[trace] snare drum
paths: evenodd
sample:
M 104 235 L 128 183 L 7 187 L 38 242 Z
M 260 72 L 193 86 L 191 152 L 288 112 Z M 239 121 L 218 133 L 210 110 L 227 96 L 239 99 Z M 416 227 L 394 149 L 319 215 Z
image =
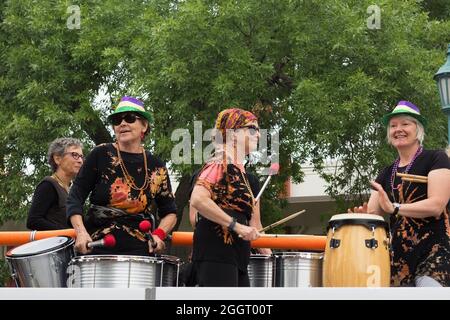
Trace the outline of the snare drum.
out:
M 68 275 L 68 287 L 95 288 L 129 288 L 162 287 L 178 286 L 179 269 L 181 264 L 180 259 L 176 257 L 163 255 L 157 257 L 139 256 L 117 255 L 90 255 L 76 257 L 71 260 L 67 269 Z
M 252 254 L 250 257 L 248 268 L 248 274 L 250 283 L 250 287 L 272 287 L 273 283 L 274 259 L 272 255 Z
M 5 256 L 12 272 L 12 277 L 15 281 L 18 287 L 66 287 L 66 281 L 67 277 L 66 270 L 68 264 L 74 255 L 73 245 L 75 240 L 69 237 L 62 236 L 49 238 L 33 241 L 12 249 L 7 252 Z
M 315 252 L 280 252 L 274 254 L 275 258 L 275 287 L 322 287 L 322 265 L 323 253 Z
M 390 285 L 389 233 L 387 224 L 381 216 L 370 214 L 339 214 L 332 217 L 329 222 L 324 259 L 323 278 L 323 284 L 327 287 L 384 287 Z

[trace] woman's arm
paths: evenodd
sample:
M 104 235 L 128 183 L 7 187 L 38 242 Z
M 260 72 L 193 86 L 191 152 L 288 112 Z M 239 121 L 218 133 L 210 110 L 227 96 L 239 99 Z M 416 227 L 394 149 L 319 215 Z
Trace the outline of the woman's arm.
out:
M 192 227 L 195 230 L 197 219 L 198 211 L 191 205 L 189 205 L 189 220 Z
M 176 213 L 167 213 L 161 220 L 159 224 L 157 229 L 152 233 L 154 241 L 156 242 L 156 247 L 154 248 L 153 249 L 152 244 L 150 241 L 149 246 L 149 252 L 151 253 L 154 251 L 158 253 L 163 251 L 165 249 L 165 245 L 164 240 L 166 235 L 172 230 L 176 223 L 177 219 Z
M 398 214 L 406 217 L 415 218 L 439 217 L 446 207 L 450 197 L 450 169 L 438 169 L 430 171 L 428 175 L 428 184 L 427 188 L 428 198 L 426 199 L 411 203 L 402 203 Z M 392 213 L 394 210 L 393 204 L 389 199 L 386 193 L 378 183 L 372 182 L 372 186 L 378 191 L 378 202 L 383 211 L 387 213 Z
M 256 228 L 256 230 L 260 230 L 263 229 L 262 222 L 261 224 L 260 207 L 260 201 L 258 201 L 253 211 L 253 214 L 251 219 L 249 223 L 250 225 Z M 260 254 L 264 254 L 268 255 L 272 254 L 272 250 L 269 248 L 257 248 L 257 250 Z
M 228 228 L 232 222 L 233 218 L 227 214 L 211 199 L 211 194 L 204 186 L 196 185 L 193 190 L 190 201 L 191 205 L 207 219 L 216 223 L 226 228 Z M 257 239 L 260 235 L 256 228 L 248 226 L 238 223 L 236 223 L 233 230 L 245 240 L 251 241 Z
M 84 224 L 83 225 L 82 215 L 80 214 L 74 214 L 70 216 L 70 221 L 76 233 L 76 237 L 75 248 L 76 251 L 82 254 L 86 254 L 92 251 L 92 249 L 87 248 L 87 244 L 92 241 L 92 240 L 90 236 L 86 230 Z

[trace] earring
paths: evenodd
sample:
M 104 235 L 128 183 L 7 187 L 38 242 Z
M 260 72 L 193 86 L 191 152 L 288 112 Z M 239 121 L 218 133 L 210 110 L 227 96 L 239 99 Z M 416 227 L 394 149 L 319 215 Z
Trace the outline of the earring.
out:
M 141 132 L 140 138 L 142 139 L 140 140 L 143 140 L 145 136 L 144 132 Z

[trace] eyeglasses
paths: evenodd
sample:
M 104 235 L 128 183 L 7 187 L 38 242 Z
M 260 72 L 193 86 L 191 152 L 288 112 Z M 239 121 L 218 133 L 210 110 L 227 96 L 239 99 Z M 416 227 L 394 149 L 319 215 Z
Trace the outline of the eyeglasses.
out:
M 76 152 L 66 152 L 62 155 L 70 154 L 75 160 L 79 160 L 81 158 L 83 161 L 84 157 L 83 155 Z
M 249 133 L 252 135 L 257 135 L 255 134 L 259 133 L 260 129 L 258 126 L 253 125 L 249 125 L 249 126 L 242 127 L 241 129 L 245 129 L 245 128 L 249 129 Z
M 134 123 L 137 119 L 141 119 L 141 117 L 140 117 L 134 113 L 121 113 L 111 116 L 111 123 L 115 126 L 117 126 L 121 124 L 123 120 L 128 123 Z

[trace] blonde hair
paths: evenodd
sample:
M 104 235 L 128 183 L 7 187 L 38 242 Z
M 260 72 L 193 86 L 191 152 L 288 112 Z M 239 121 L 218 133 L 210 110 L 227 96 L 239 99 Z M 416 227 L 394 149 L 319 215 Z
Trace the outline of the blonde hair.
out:
M 421 146 L 423 145 L 423 141 L 425 136 L 425 130 L 421 122 L 419 121 L 415 118 L 411 116 L 407 115 L 400 115 L 395 117 L 402 117 L 406 119 L 407 120 L 414 122 L 416 125 L 416 138 Z M 387 142 L 392 145 L 392 142 L 389 133 L 389 124 L 387 127 Z

